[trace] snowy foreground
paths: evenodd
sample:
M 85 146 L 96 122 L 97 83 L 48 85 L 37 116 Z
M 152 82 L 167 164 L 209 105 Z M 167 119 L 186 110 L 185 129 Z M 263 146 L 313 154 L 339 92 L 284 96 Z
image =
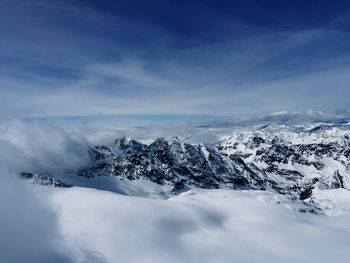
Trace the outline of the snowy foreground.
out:
M 349 262 L 350 254 L 350 191 L 342 189 L 318 191 L 315 198 L 323 207 L 322 214 L 303 213 L 297 210 L 304 205 L 299 201 L 291 201 L 285 196 L 262 191 L 206 190 L 194 190 L 166 200 L 152 199 L 120 195 L 115 193 L 85 188 L 75 187 L 68 189 L 53 189 L 52 201 L 58 212 L 60 230 L 66 242 L 74 247 L 78 244 L 80 248 L 76 253 L 76 262 L 82 260 L 81 250 L 92 252 L 103 262 L 153 262 L 214 262 Z
M 318 124 L 314 126 L 286 126 L 266 125 L 235 132 L 228 128 L 228 137 L 223 137 L 215 144 L 193 143 L 178 137 L 155 138 L 153 142 L 145 144 L 132 139 L 112 139 L 104 144 L 94 144 L 85 139 L 56 126 L 18 122 L 0 127 L 0 263 L 106 263 L 171 263 L 180 262 L 199 263 L 322 262 L 350 262 L 350 120 L 339 124 Z M 301 197 L 304 189 L 313 194 Z

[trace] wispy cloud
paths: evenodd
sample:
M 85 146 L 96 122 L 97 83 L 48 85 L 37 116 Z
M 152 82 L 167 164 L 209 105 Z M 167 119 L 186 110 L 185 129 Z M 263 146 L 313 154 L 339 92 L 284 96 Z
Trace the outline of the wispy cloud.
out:
M 201 114 L 224 115 L 243 113 L 248 114 L 297 108 L 333 110 L 347 107 L 346 97 L 348 93 L 346 72 L 350 65 L 350 33 L 340 26 L 347 11 L 340 12 L 338 16 L 328 20 L 328 24 L 310 27 L 286 25 L 278 27 L 268 22 L 254 23 L 228 15 L 220 16 L 214 10 L 202 9 L 205 14 L 211 15 L 210 21 L 216 25 L 226 27 L 224 31 L 217 32 L 207 24 L 203 29 L 196 19 L 189 32 L 176 30 L 175 25 L 163 24 L 141 15 L 125 14 L 118 9 L 115 13 L 91 3 L 76 3 L 76 7 L 83 11 L 73 15 L 69 12 L 58 15 L 53 8 L 47 13 L 34 9 L 26 13 L 23 7 L 5 6 L 4 14 L 1 18 L 0 29 L 4 33 L 0 46 L 0 53 L 4 62 L 0 64 L 1 116 L 18 116 L 120 114 Z M 254 8 L 264 8 L 257 4 Z M 12 14 L 17 14 L 16 20 Z
M 94 78 L 98 78 L 102 81 L 106 79 L 110 79 L 116 81 L 126 82 L 132 86 L 156 87 L 167 88 L 171 88 L 171 83 L 164 79 L 160 77 L 155 75 L 157 72 L 147 72 L 144 66 L 142 61 L 138 60 L 129 59 L 125 62 L 110 64 L 102 64 L 90 65 L 85 71 L 86 75 L 91 76 Z
M 81 250 L 77 244 L 68 243 L 62 234 L 54 206 L 51 202 L 49 189 L 42 189 L 36 188 L 26 182 L 21 182 L 18 176 L 19 172 L 32 170 L 55 173 L 61 173 L 68 169 L 77 169 L 89 161 L 85 141 L 69 134 L 57 126 L 44 124 L 13 121 L 0 125 L 0 207 L 1 211 L 0 230 L 0 262 L 27 262 L 31 263 L 44 262 L 105 262 L 99 253 Z
M 66 6 L 51 4 L 46 2 L 38 1 L 33 1 L 15 0 L 1 0 L 3 1 L 12 3 L 16 4 L 20 4 L 29 6 L 45 8 L 49 8 L 62 10 L 71 11 L 76 11 L 79 9 L 75 8 Z

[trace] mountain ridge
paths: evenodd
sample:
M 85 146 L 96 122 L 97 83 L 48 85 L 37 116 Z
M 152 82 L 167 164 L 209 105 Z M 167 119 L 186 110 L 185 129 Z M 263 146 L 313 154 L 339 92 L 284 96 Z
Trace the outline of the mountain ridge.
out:
M 313 188 L 324 189 L 334 189 L 339 188 L 350 189 L 350 130 L 327 124 L 318 123 L 301 126 L 269 126 L 250 130 L 232 131 L 230 135 L 222 136 L 215 144 L 195 144 L 184 138 L 177 137 L 159 138 L 150 143 L 146 144 L 133 139 L 119 138 L 110 144 L 92 146 L 89 150 L 91 164 L 75 173 L 81 178 L 91 179 L 101 177 L 116 177 L 126 182 L 131 182 L 137 180 L 147 180 L 158 185 L 164 185 L 171 189 L 171 194 L 177 194 L 193 188 L 217 189 L 256 190 L 272 190 L 284 194 L 290 194 L 301 199 L 311 199 Z M 64 180 L 55 179 L 53 175 L 37 174 L 35 178 L 46 176 L 43 180 L 36 179 L 37 184 L 43 181 L 48 184 L 67 187 L 75 186 Z

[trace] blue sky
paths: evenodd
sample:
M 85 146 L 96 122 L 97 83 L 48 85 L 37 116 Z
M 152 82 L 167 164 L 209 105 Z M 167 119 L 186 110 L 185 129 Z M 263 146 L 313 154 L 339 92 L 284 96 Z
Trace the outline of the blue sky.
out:
M 0 0 L 0 118 L 65 116 L 154 115 L 225 116 L 245 114 L 263 114 L 276 111 L 296 111 L 319 110 L 327 112 L 349 110 L 350 82 L 350 1 L 272 1 L 264 0 L 218 1 L 132 1 L 92 1 Z

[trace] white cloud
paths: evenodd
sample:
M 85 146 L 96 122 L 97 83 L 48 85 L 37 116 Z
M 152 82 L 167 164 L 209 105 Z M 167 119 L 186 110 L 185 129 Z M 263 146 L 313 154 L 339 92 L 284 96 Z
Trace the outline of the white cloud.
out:
M 99 64 L 88 66 L 85 72 L 88 76 L 92 76 L 92 78 L 100 78 L 102 83 L 104 78 L 111 78 L 116 80 L 119 79 L 127 81 L 131 86 L 140 86 L 152 88 L 153 87 L 170 88 L 171 84 L 166 80 L 149 72 L 145 69 L 142 61 L 135 59 L 128 59 L 128 62 L 123 62 L 111 64 Z
M 18 172 L 33 169 L 40 169 L 49 172 L 56 172 L 79 168 L 88 161 L 85 142 L 69 135 L 59 128 L 51 125 L 33 124 L 16 121 L 0 125 L 0 208 L 1 212 L 0 223 L 0 262 L 26 262 L 30 263 L 47 262 L 61 263 L 70 262 L 100 262 L 104 261 L 95 253 L 81 250 L 77 244 L 66 244 L 65 237 L 61 235 L 56 213 L 51 207 L 49 200 L 50 192 L 46 189 L 33 186 L 18 179 Z
M 71 170 L 75 170 L 88 164 L 90 160 L 87 151 L 87 143 L 83 138 L 70 136 L 60 127 L 47 124 L 30 123 L 19 121 L 11 121 L 0 126 L 0 139 L 8 144 L 7 148 L 11 148 L 8 154 L 11 158 L 10 162 L 15 162 L 10 169 L 26 169 L 53 172 L 63 172 Z

